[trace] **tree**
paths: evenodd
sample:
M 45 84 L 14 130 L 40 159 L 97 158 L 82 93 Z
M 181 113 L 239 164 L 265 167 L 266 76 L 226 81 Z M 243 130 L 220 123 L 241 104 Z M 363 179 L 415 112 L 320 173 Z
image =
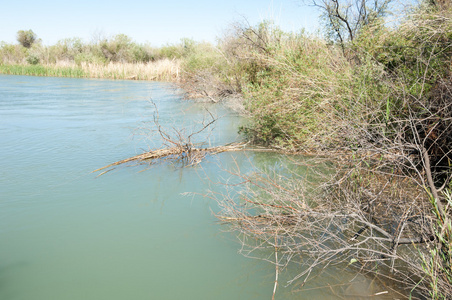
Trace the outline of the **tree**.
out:
M 30 29 L 30 30 L 23 31 L 25 30 L 19 30 L 17 33 L 17 40 L 22 46 L 26 48 L 30 48 L 36 40 L 37 39 L 37 35 Z
M 383 17 L 387 14 L 387 10 L 389 5 L 392 0 L 307 0 L 313 5 L 321 10 L 324 18 L 327 34 L 331 40 L 339 42 L 344 51 L 344 43 L 347 41 L 353 41 L 360 29 L 367 25 L 378 18 Z

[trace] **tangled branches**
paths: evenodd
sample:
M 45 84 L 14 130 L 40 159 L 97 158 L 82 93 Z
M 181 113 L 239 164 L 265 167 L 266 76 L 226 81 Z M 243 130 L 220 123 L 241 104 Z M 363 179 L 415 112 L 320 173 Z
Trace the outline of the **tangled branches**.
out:
M 241 252 L 246 256 L 268 260 L 273 263 L 281 270 L 290 264 L 300 264 L 300 272 L 286 283 L 301 282 L 303 284 L 309 280 L 311 273 L 328 266 L 341 264 L 350 268 L 355 268 L 366 273 L 377 273 L 410 287 L 418 284 L 419 278 L 407 273 L 407 269 L 414 270 L 421 274 L 422 269 L 418 252 L 421 245 L 432 242 L 436 240 L 430 226 L 434 216 L 425 213 L 418 187 L 408 183 L 402 183 L 387 176 L 370 174 L 359 182 L 348 180 L 358 174 L 355 168 L 348 168 L 346 172 L 331 173 L 334 168 L 319 170 L 317 166 L 317 170 L 310 168 L 310 176 L 293 174 L 290 178 L 275 174 L 271 175 L 257 173 L 249 175 L 243 174 L 238 171 L 234 173 L 242 183 L 240 193 L 214 194 L 208 195 L 216 199 L 223 210 L 217 217 L 230 225 L 230 229 L 237 232 L 242 243 Z M 319 158 L 303 162 L 303 166 L 323 164 Z M 277 259 L 262 255 L 262 251 L 277 252 Z

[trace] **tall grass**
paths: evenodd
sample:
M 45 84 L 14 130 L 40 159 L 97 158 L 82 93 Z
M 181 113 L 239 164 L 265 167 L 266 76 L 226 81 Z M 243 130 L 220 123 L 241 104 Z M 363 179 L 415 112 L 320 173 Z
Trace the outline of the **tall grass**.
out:
M 142 80 L 171 81 L 176 81 L 180 78 L 181 68 L 181 60 L 174 60 L 164 59 L 153 62 L 145 63 L 117 63 L 111 62 L 107 64 L 97 64 L 82 62 L 80 67 L 87 76 L 93 78 L 125 79 Z
M 76 66 L 70 67 L 61 67 L 54 65 L 0 65 L 0 74 L 17 75 L 39 76 L 62 77 L 69 77 L 80 78 L 87 77 L 85 72 L 80 68 Z
M 64 62 L 59 62 L 55 64 L 37 65 L 0 65 L 0 73 L 14 75 L 46 76 L 61 77 L 90 78 L 123 79 L 136 80 L 169 81 L 176 81 L 180 79 L 181 68 L 179 60 L 173 60 L 165 59 L 154 62 L 144 63 L 116 63 L 112 62 L 107 64 L 99 64 L 83 62 L 79 65 L 74 63 Z

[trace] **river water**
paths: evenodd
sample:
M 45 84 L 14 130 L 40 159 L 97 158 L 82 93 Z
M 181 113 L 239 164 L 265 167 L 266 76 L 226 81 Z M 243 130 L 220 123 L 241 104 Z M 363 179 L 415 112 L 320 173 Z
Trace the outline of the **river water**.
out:
M 173 128 L 194 132 L 213 115 L 220 117 L 212 131 L 201 132 L 196 138 L 207 145 L 220 145 L 238 140 L 237 128 L 243 120 L 223 106 L 198 103 L 183 100 L 180 91 L 165 83 L 12 76 L 0 76 L 0 299 L 214 299 L 271 299 L 275 273 L 274 266 L 264 261 L 248 259 L 238 254 L 239 244 L 231 233 L 223 232 L 226 228 L 218 222 L 212 212 L 218 210 L 215 202 L 199 195 L 212 188 L 212 182 L 228 179 L 224 168 L 235 163 L 246 169 L 248 163 L 273 164 L 276 157 L 265 154 L 224 153 L 207 159 L 198 166 L 185 168 L 176 163 L 120 167 L 99 177 L 91 171 L 110 163 L 133 156 L 151 148 L 161 146 L 161 141 L 153 132 L 153 113 L 157 107 L 161 125 L 173 135 Z M 370 280 L 342 272 L 318 279 L 300 294 L 297 284 L 285 288 L 282 283 L 278 288 L 277 299 L 333 299 L 339 294 L 345 296 L 369 295 L 380 290 Z M 339 278 L 338 283 L 330 278 Z

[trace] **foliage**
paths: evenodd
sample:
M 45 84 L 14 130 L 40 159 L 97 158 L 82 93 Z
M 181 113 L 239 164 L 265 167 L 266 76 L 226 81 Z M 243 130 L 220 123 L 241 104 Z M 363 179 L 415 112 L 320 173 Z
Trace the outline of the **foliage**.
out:
M 62 61 L 69 62 L 74 62 L 80 65 L 83 62 L 100 64 L 104 64 L 110 62 L 133 63 L 146 63 L 157 59 L 158 50 L 153 48 L 149 45 L 143 45 L 133 42 L 131 38 L 123 34 L 119 34 L 109 38 L 103 38 L 98 41 L 91 43 L 85 43 L 79 38 L 69 38 L 58 41 L 55 45 L 48 46 L 44 46 L 38 43 L 28 43 L 25 49 L 4 43 L 2 43 L 0 50 L 0 59 L 6 63 L 15 64 L 23 63 L 30 54 L 38 58 L 39 63 L 48 64 L 55 64 Z M 159 58 L 165 58 L 164 56 Z
M 37 39 L 37 35 L 30 29 L 31 30 L 20 30 L 18 31 L 16 36 L 17 40 L 22 46 L 26 48 L 30 48 L 36 40 Z
M 27 49 L 23 47 L 20 45 L 14 45 L 8 44 L 4 42 L 0 42 L 0 63 L 2 64 L 15 63 L 21 63 L 25 61 L 27 54 Z
M 76 54 L 73 59 L 74 61 L 77 65 L 81 65 L 83 63 L 88 63 L 92 64 L 103 65 L 106 63 L 106 59 L 103 57 L 96 55 L 91 52 L 84 52 L 82 53 Z
M 106 39 L 100 42 L 98 46 L 99 46 L 101 51 L 103 55 L 107 61 L 120 62 L 125 62 L 133 60 L 133 58 L 131 54 L 132 42 L 131 38 L 123 34 L 119 34 L 108 40 Z
M 245 106 L 251 114 L 251 121 L 241 129 L 254 142 L 295 150 L 305 146 L 317 146 L 335 142 L 331 134 L 334 122 L 340 122 L 334 111 L 335 107 L 348 105 L 348 94 L 343 92 L 349 87 L 344 86 L 351 76 L 350 63 L 334 48 L 330 47 L 320 39 L 308 36 L 303 33 L 296 34 L 284 32 L 270 22 L 264 22 L 256 26 L 236 25 L 233 31 L 223 42 L 222 47 L 229 63 L 228 78 L 234 78 L 228 82 L 235 83 L 235 88 L 240 90 L 245 99 Z
M 39 57 L 36 57 L 38 56 L 31 54 L 33 55 L 29 55 L 26 60 L 27 60 L 28 63 L 32 65 L 37 65 L 39 62 Z

